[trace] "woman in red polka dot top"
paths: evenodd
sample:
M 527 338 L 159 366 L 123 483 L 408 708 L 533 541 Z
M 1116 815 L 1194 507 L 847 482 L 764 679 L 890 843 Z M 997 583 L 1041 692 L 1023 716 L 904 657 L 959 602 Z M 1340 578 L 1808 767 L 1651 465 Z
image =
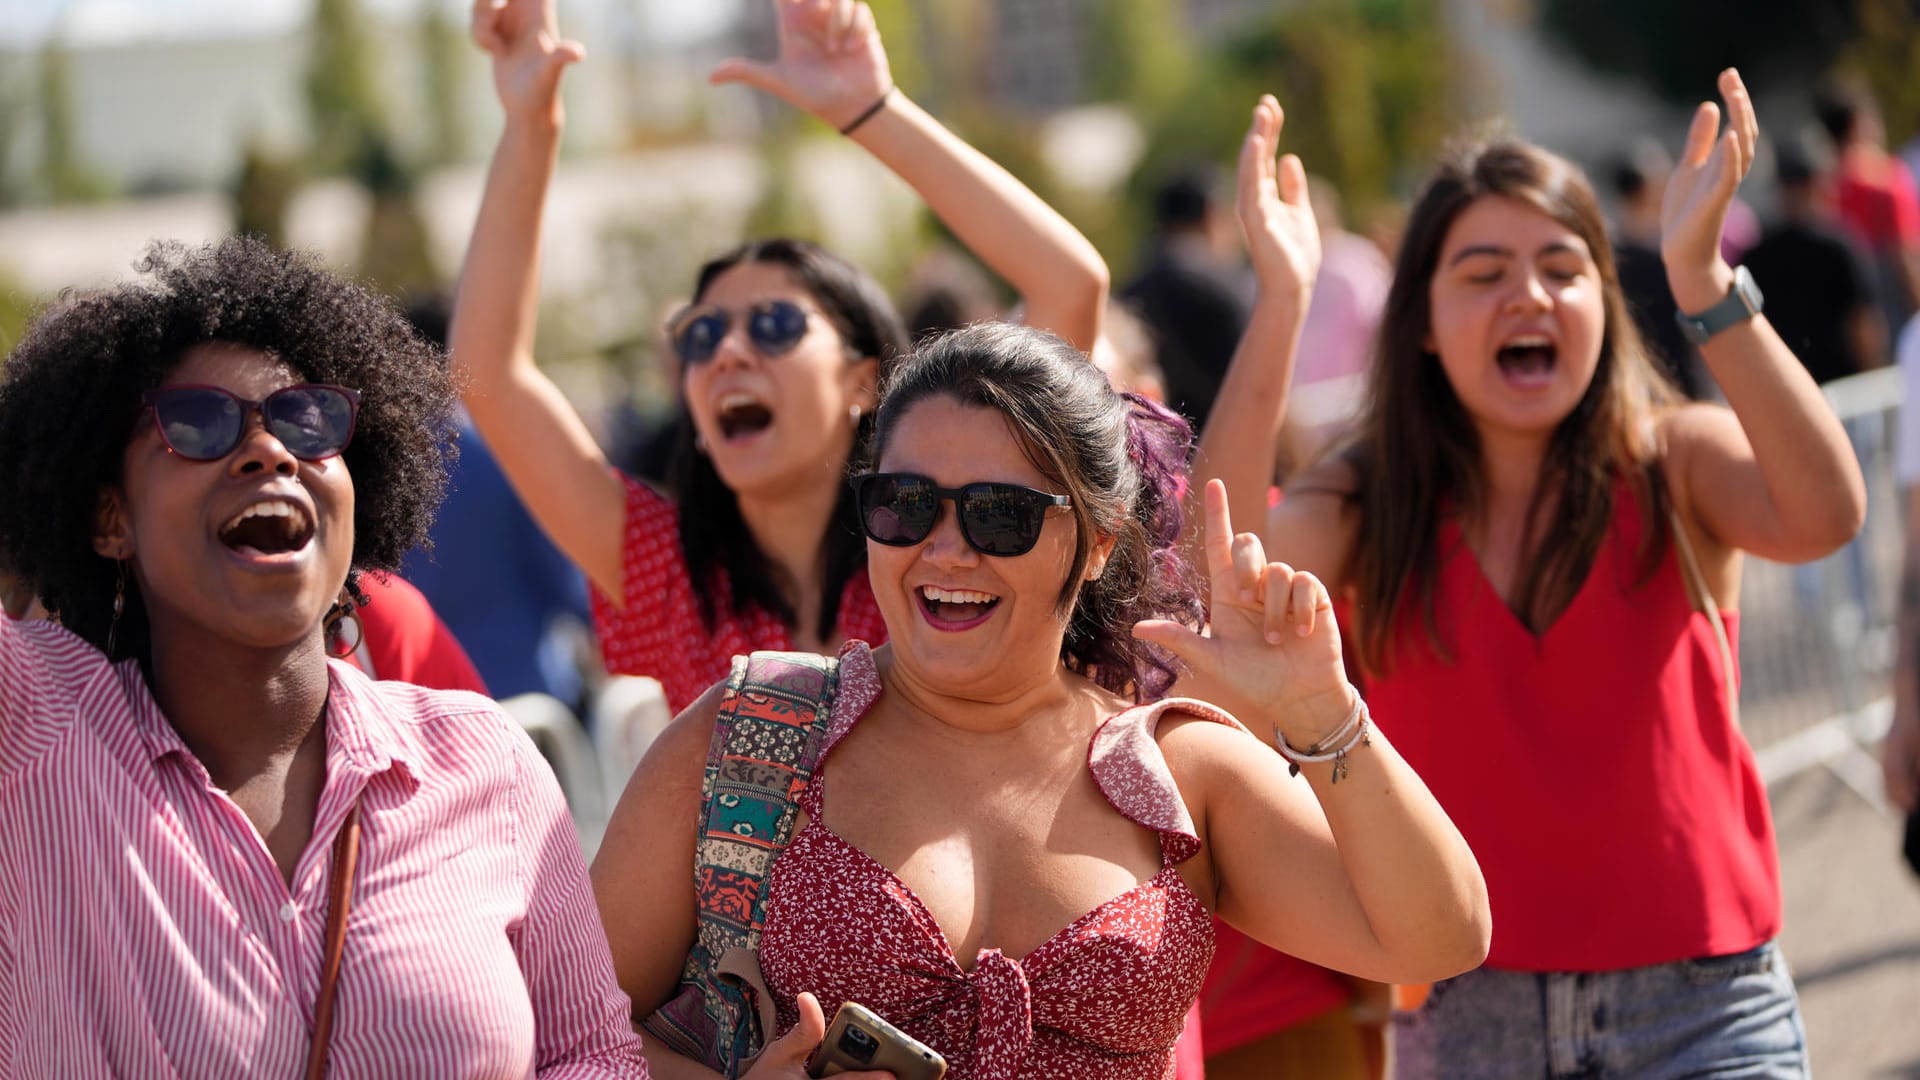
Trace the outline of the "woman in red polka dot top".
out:
M 832 650 L 847 639 L 883 640 L 845 476 L 868 431 L 880 366 L 905 345 L 900 322 L 882 289 L 862 271 L 814 245 L 789 239 L 748 243 L 703 267 L 691 306 L 670 327 L 682 369 L 682 432 L 675 477 L 679 506 L 611 468 L 583 423 L 533 361 L 539 227 L 563 121 L 558 85 L 563 69 L 585 55 L 579 44 L 559 38 L 551 0 L 497 0 L 475 6 L 474 37 L 490 54 L 506 120 L 467 257 L 452 328 L 452 351 L 473 417 L 529 511 L 595 585 L 596 624 L 608 670 L 659 677 L 675 711 L 726 674 L 731 655 L 766 649 Z M 780 50 L 770 64 L 731 59 L 714 70 L 712 81 L 746 83 L 779 96 L 841 130 L 914 187 L 951 231 L 1022 294 L 1027 319 L 1086 351 L 1097 337 L 1108 284 L 1107 268 L 1088 240 L 1012 176 L 960 140 L 894 88 L 871 12 L 864 3 L 778 0 Z

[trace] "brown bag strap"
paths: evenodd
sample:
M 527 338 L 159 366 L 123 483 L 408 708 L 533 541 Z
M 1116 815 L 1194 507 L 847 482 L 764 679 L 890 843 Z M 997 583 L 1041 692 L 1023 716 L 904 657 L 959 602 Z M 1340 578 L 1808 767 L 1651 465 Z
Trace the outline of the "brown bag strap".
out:
M 1719 604 L 1706 580 L 1683 521 L 1677 511 L 1669 509 L 1669 524 L 1679 556 L 1683 575 L 1692 606 L 1706 615 L 1714 632 L 1722 663 L 1726 694 L 1732 717 L 1736 725 L 1741 721 L 1735 665 L 1729 636 L 1720 612 Z
M 316 1004 L 314 1024 L 306 1072 L 307 1080 L 321 1080 L 326 1070 L 328 1044 L 349 912 L 360 838 L 360 806 L 356 800 L 343 821 L 333 847 L 321 988 Z

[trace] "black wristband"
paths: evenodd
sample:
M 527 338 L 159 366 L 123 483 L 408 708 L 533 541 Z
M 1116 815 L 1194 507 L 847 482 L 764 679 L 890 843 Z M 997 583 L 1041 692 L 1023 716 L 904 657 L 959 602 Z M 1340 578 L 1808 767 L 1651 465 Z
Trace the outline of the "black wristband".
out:
M 850 135 L 880 111 L 887 103 L 895 88 L 890 85 L 873 103 L 858 116 L 845 126 L 839 129 L 839 133 L 844 136 Z

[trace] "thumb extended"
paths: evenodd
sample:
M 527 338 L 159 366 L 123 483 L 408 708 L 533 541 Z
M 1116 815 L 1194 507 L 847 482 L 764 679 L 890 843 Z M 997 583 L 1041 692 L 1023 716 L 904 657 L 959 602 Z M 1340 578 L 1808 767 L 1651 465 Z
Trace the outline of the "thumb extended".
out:
M 724 59 L 712 69 L 709 75 L 709 83 L 715 85 L 742 83 L 764 91 L 778 94 L 782 86 L 773 65 L 744 58 Z
M 813 994 L 802 991 L 797 997 L 798 1021 L 791 1030 L 768 1047 L 761 1060 L 782 1063 L 804 1064 L 825 1035 L 825 1020 L 822 1008 Z
M 1174 655 L 1184 666 L 1197 675 L 1208 677 L 1216 674 L 1216 664 L 1207 638 L 1182 624 L 1171 620 L 1153 619 L 1136 622 L 1132 632 L 1135 638 L 1163 648 Z

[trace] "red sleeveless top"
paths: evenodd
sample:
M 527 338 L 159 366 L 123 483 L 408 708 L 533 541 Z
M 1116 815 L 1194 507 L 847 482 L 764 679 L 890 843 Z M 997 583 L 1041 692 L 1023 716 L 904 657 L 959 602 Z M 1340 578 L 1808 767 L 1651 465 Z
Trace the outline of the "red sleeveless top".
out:
M 1374 678 L 1366 694 L 1375 720 L 1432 790 L 1476 854 L 1489 890 L 1494 929 L 1488 965 L 1542 971 L 1611 970 L 1744 950 L 1773 938 L 1781 925 L 1781 892 L 1770 811 L 1751 751 L 1732 717 L 1720 652 L 1707 616 L 1693 611 L 1672 542 L 1652 578 L 1639 582 L 1643 513 L 1624 484 L 1616 494 L 1610 530 L 1571 605 L 1538 637 L 1528 631 L 1491 586 L 1451 517 L 1440 526 L 1435 613 L 1451 663 L 1436 656 L 1417 605 L 1410 604 L 1391 640 L 1385 678 Z M 1724 612 L 1728 635 L 1737 643 L 1737 615 Z
M 1159 834 L 1164 864 L 1156 876 L 1079 917 L 1021 959 L 987 947 L 964 967 L 921 900 L 894 873 L 824 825 L 822 808 L 829 756 L 881 691 L 868 650 L 851 646 L 842 652 L 841 682 L 820 764 L 798 802 L 811 818 L 776 862 L 767 883 L 766 925 L 760 949 L 761 967 L 776 1001 L 782 1035 L 797 1022 L 795 999 L 800 991 L 814 992 L 829 1018 L 844 1000 L 858 1001 L 944 1056 L 950 1080 L 1052 1080 L 1063 1077 L 1100 1077 L 1104 1080 L 1165 1080 L 1175 1075 L 1175 1046 L 1213 955 L 1211 916 L 1176 869 L 1201 843 L 1152 733 L 1169 707 L 1231 725 L 1231 716 L 1196 701 L 1170 700 L 1128 710 L 1103 723 L 1090 742 L 1089 765 L 1099 787 L 1116 811 Z

